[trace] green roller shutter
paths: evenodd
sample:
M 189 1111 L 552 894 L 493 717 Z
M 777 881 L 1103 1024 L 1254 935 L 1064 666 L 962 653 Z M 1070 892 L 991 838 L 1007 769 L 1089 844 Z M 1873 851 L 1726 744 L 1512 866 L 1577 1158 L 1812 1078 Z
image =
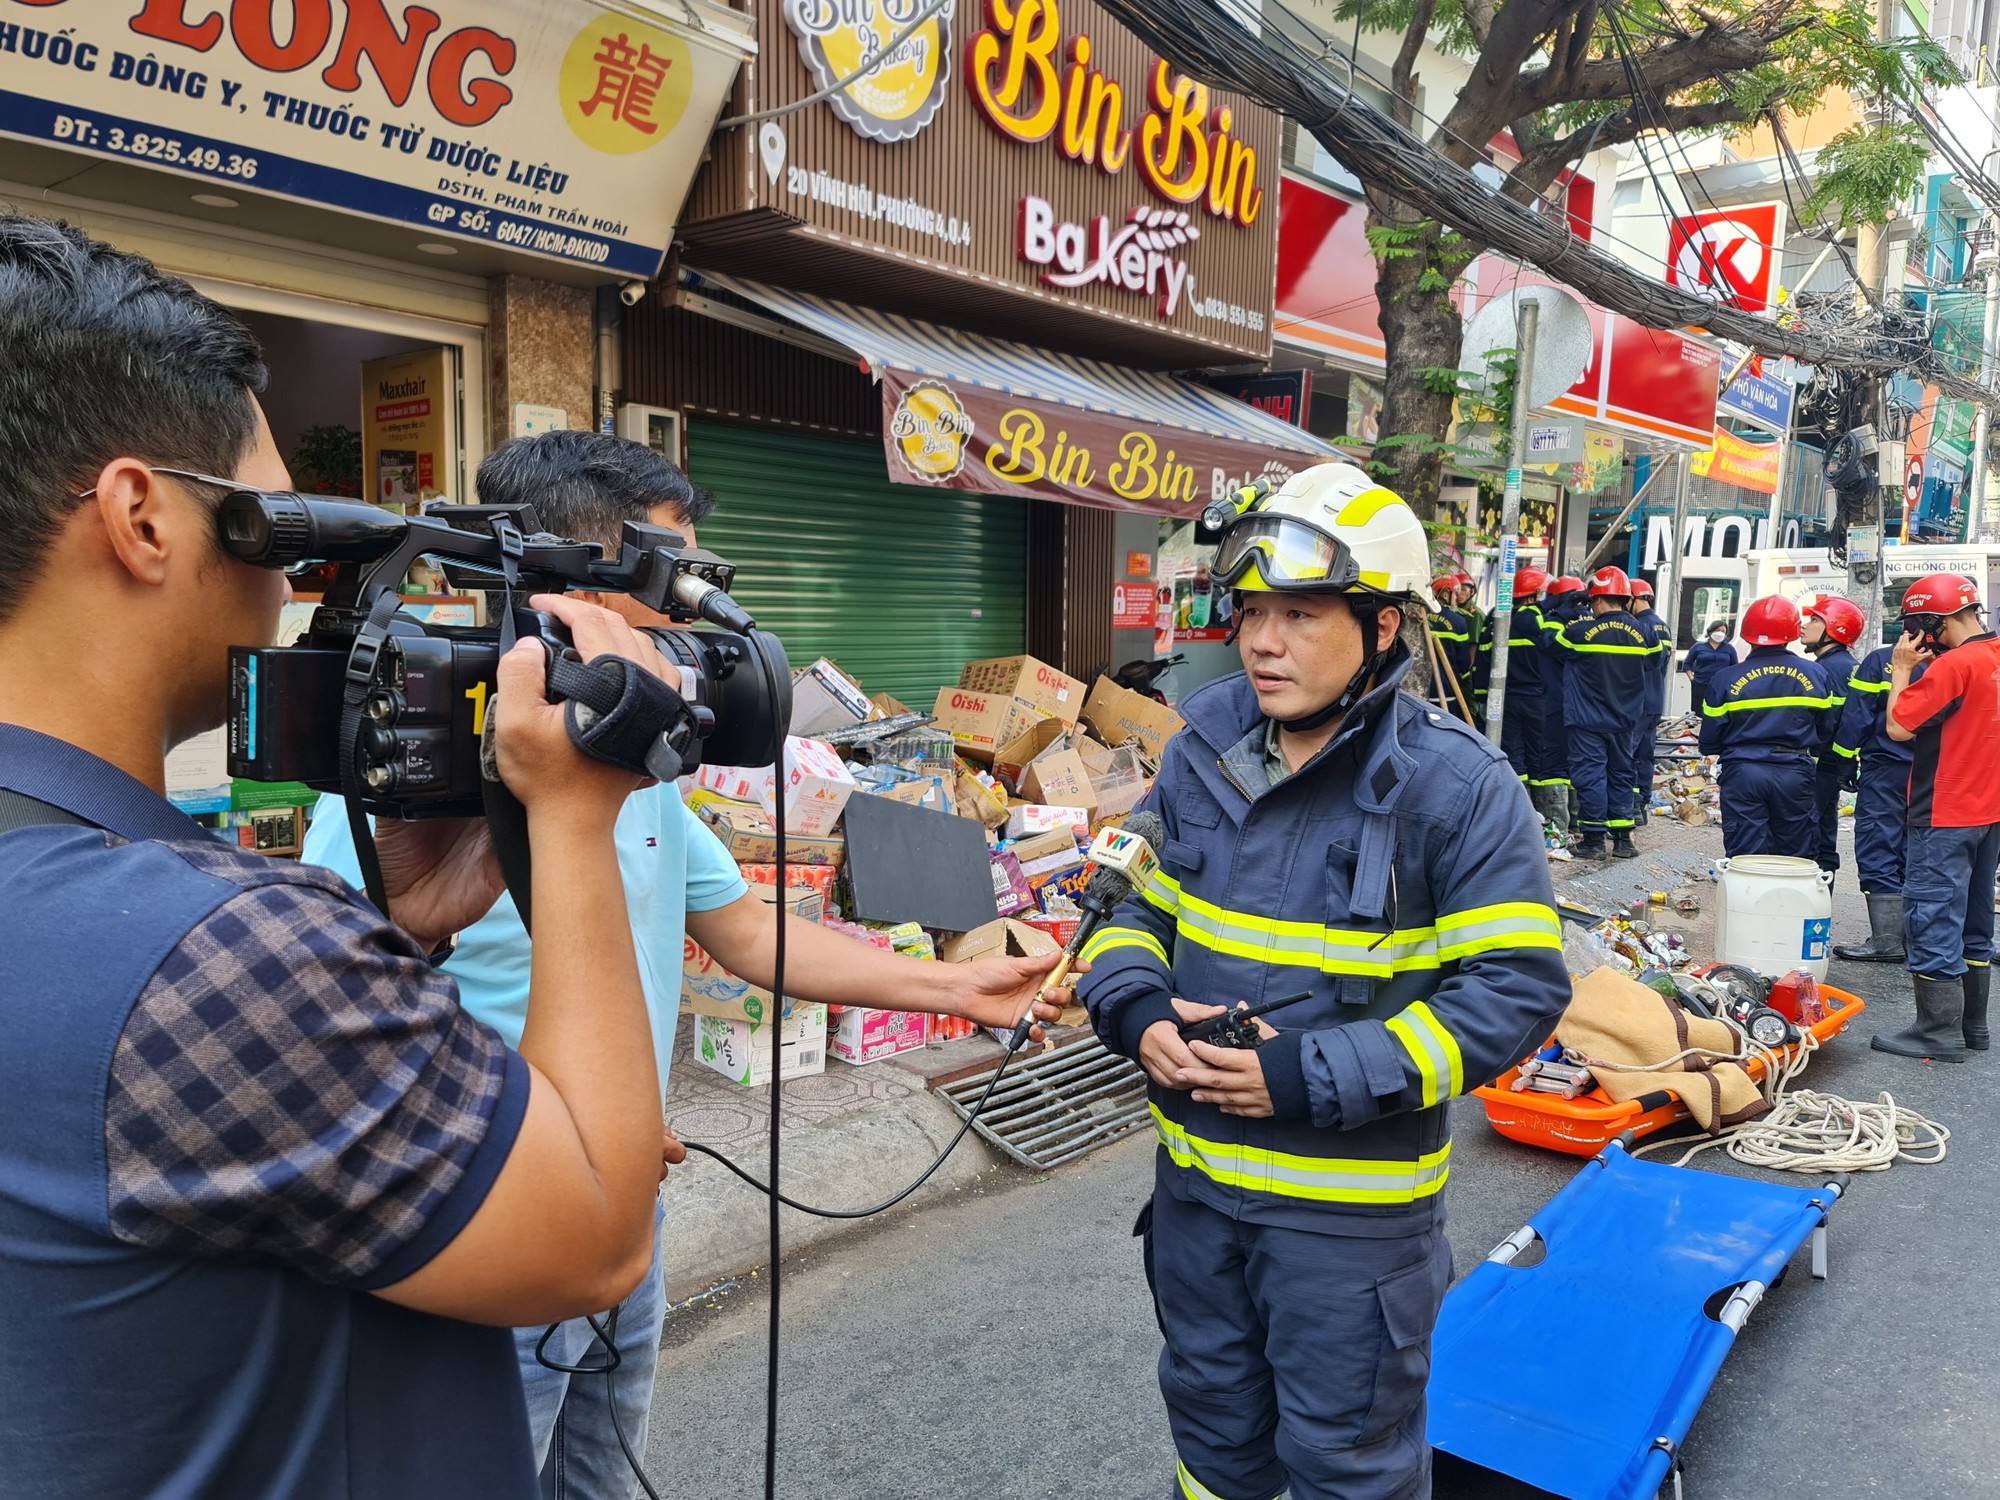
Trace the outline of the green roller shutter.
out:
M 699 543 L 738 566 L 733 595 L 782 641 L 795 667 L 828 656 L 873 692 L 888 692 L 914 708 L 929 709 L 940 686 L 956 685 L 963 662 L 1024 651 L 1027 506 L 1020 501 L 889 483 L 881 445 L 696 420 L 687 426 L 688 471 L 694 482 L 718 496 L 718 510 L 699 526 Z

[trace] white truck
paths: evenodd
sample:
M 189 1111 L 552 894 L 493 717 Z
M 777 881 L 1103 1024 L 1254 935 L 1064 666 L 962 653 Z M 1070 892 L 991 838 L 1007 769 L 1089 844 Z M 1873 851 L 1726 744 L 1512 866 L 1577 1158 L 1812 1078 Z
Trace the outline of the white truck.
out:
M 1688 711 L 1689 683 L 1678 667 L 1690 645 L 1716 620 L 1729 624 L 1739 660 L 1749 649 L 1733 630 L 1751 601 L 1774 594 L 1797 600 L 1809 594 L 1828 593 L 1852 595 L 1847 574 L 1826 549 L 1754 549 L 1734 558 L 1686 558 L 1676 630 L 1677 668 L 1670 683 L 1667 710 L 1670 718 Z M 1916 578 L 1938 572 L 1960 572 L 1977 581 L 1990 611 L 2000 587 L 2000 545 L 1890 545 L 1883 549 L 1884 621 L 1881 644 L 1892 644 L 1902 595 Z M 1871 643 L 1857 643 L 1856 656 L 1865 655 Z

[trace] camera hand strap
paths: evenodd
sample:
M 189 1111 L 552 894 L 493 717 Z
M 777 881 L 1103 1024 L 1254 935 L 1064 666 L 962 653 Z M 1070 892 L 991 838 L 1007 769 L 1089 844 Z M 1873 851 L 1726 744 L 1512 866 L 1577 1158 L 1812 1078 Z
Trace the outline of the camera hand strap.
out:
M 360 740 L 366 702 L 374 684 L 377 664 L 389 635 L 388 624 L 402 601 L 395 593 L 384 593 L 374 601 L 367 618 L 355 635 L 346 671 L 338 735 L 338 753 L 342 793 L 354 848 L 368 898 L 386 919 L 390 914 L 373 832 L 362 806 L 366 788 L 362 778 Z

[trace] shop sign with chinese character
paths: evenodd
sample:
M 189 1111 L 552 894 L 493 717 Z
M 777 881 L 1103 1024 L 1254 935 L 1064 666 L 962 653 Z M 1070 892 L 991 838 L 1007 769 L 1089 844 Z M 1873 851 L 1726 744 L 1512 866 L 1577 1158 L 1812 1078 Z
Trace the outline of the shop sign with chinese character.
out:
M 739 61 L 751 53 L 747 19 L 708 0 L 690 0 L 676 12 L 629 5 L 616 13 L 582 0 L 433 0 L 427 7 L 368 0 L 293 0 L 282 28 L 271 4 L 191 0 L 32 0 L 32 9 L 10 6 L 0 28 L 0 134 L 307 203 L 632 277 L 657 271 L 696 164 Z

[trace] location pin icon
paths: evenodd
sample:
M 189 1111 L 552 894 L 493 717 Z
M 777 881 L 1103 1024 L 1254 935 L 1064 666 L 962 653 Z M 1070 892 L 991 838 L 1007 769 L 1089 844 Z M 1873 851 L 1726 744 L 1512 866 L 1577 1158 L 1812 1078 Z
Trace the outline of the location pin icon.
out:
M 788 148 L 786 136 L 781 126 L 776 121 L 765 121 L 759 130 L 759 149 L 762 162 L 769 182 L 775 186 L 784 167 Z

